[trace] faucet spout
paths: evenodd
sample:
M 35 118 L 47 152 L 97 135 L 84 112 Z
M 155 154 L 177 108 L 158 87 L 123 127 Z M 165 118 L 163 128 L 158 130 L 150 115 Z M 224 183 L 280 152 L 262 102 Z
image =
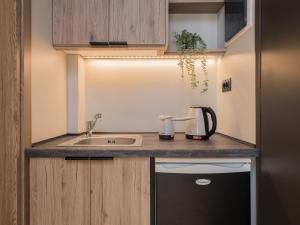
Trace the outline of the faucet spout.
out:
M 93 130 L 99 118 L 100 119 L 102 118 L 102 114 L 98 113 L 94 115 L 94 119 L 91 121 L 87 121 L 87 125 L 86 136 L 91 137 L 93 134 Z

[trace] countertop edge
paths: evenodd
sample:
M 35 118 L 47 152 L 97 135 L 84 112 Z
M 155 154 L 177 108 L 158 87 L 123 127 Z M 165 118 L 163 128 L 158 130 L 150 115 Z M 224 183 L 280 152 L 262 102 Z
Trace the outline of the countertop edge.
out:
M 185 158 L 190 157 L 217 158 L 217 157 L 230 158 L 254 158 L 259 157 L 260 152 L 255 145 L 218 133 L 212 139 L 211 146 L 204 141 L 202 146 L 200 141 L 199 146 L 194 147 L 196 142 L 188 140 L 185 138 L 184 134 L 176 133 L 176 139 L 171 142 L 159 141 L 156 133 L 139 133 L 139 135 L 143 135 L 143 146 L 137 147 L 129 146 L 125 148 L 111 147 L 112 146 L 99 148 L 93 147 L 56 147 L 59 143 L 64 142 L 75 136 L 71 135 L 65 135 L 43 141 L 32 147 L 25 149 L 25 156 L 28 157 L 82 157 L 86 158 L 99 157 L 181 157 Z
M 51 149 L 44 150 L 28 149 L 25 150 L 25 156 L 30 157 L 206 157 L 204 158 L 213 157 L 235 157 L 240 158 L 244 157 L 255 158 L 259 156 L 259 150 L 255 148 L 250 149 L 229 149 L 197 150 L 188 150 L 184 149 L 180 150 L 176 149 L 177 150 L 74 150 L 68 149 L 70 150 L 61 149 L 63 150 Z

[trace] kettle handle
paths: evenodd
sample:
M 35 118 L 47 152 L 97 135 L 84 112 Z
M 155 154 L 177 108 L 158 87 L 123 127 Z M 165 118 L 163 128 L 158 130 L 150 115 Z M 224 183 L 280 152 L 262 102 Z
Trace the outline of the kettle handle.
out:
M 206 123 L 207 123 L 206 128 L 207 137 L 209 137 L 213 135 L 216 131 L 217 125 L 217 118 L 215 113 L 212 108 L 208 107 L 203 108 L 204 110 L 204 115 Z M 211 130 L 208 131 L 209 127 L 208 125 L 208 121 L 207 114 L 210 114 L 212 121 L 212 126 Z

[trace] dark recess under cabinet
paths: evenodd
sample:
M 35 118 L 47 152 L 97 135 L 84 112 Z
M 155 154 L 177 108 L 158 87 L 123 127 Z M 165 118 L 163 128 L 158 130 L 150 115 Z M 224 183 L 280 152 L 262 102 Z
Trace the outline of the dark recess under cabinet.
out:
M 156 224 L 159 225 L 209 225 L 250 225 L 250 172 L 239 172 L 241 173 L 207 174 L 202 175 L 196 174 L 178 174 L 156 173 Z M 195 182 L 199 177 L 211 180 L 211 184 L 204 186 L 195 185 Z

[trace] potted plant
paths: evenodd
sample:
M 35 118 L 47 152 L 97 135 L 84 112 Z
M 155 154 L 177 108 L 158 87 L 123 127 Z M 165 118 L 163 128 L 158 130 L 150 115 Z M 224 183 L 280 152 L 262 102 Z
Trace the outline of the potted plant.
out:
M 187 31 L 188 30 L 184 30 L 180 33 L 175 33 L 177 51 L 179 55 L 179 62 L 178 64 L 181 69 L 182 78 L 184 74 L 185 69 L 190 79 L 192 88 L 196 88 L 199 84 L 199 80 L 197 77 L 195 69 L 195 61 L 200 58 L 201 68 L 204 74 L 204 79 L 202 83 L 202 92 L 206 92 L 208 90 L 207 63 L 205 51 L 207 46 L 203 39 L 196 33 L 192 33 Z

